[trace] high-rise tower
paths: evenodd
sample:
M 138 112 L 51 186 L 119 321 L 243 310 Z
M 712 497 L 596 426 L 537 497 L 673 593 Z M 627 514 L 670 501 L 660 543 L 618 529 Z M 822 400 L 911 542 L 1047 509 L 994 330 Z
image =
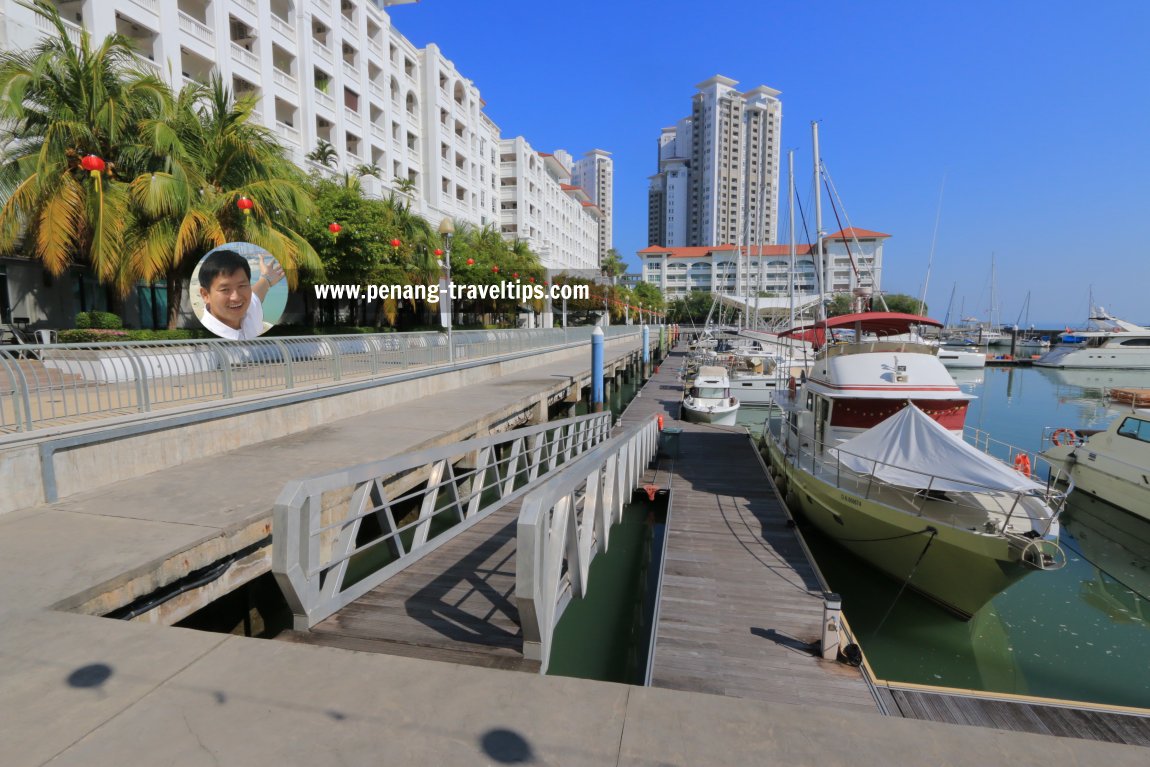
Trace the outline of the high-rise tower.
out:
M 777 233 L 778 166 L 781 111 L 779 92 L 764 85 L 744 93 L 735 88 L 738 82 L 720 75 L 698 84 L 690 115 L 672 128 L 664 128 L 660 137 L 658 171 L 651 179 L 649 195 L 649 241 L 662 246 L 712 246 L 724 244 L 774 244 Z
M 582 187 L 602 213 L 598 233 L 598 254 L 600 265 L 613 244 L 612 224 L 613 216 L 613 162 L 608 151 L 594 148 L 574 163 L 573 174 L 573 184 Z

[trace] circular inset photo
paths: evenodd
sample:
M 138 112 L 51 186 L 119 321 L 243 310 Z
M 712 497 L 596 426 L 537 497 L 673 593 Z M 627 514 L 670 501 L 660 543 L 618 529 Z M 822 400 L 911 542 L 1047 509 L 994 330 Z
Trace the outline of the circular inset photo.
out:
M 219 245 L 202 258 L 193 271 L 189 285 L 189 304 L 205 328 L 223 338 L 237 340 L 256 338 L 276 324 L 282 316 L 287 301 L 288 291 L 284 271 L 278 261 L 263 248 L 246 241 Z

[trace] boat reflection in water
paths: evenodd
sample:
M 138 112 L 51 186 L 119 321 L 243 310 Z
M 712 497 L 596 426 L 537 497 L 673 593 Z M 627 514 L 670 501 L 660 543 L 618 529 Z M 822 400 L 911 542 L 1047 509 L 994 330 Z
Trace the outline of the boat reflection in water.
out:
M 1071 494 L 1062 518 L 1064 527 L 1071 532 L 1082 557 L 1092 565 L 1093 578 L 1081 580 L 1079 596 L 1083 602 L 1101 611 L 1116 623 L 1140 622 L 1150 624 L 1150 522 L 1084 493 L 1076 492 Z

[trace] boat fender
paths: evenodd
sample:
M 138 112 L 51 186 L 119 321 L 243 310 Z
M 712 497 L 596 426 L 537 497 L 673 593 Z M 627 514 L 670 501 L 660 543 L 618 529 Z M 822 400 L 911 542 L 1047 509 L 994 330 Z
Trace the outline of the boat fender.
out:
M 1016 458 L 1014 462 L 1015 469 L 1028 478 L 1031 476 L 1031 463 L 1028 455 L 1024 453 L 1020 453 Z
M 1052 435 L 1052 441 L 1055 446 L 1069 446 L 1078 443 L 1078 437 L 1074 430 L 1069 428 L 1063 427 L 1054 431 Z M 1067 439 L 1064 443 L 1063 438 Z
M 788 381 L 787 387 L 790 395 L 792 399 L 796 396 L 797 390 L 797 382 L 795 377 L 791 376 Z
M 661 413 L 657 417 L 657 421 L 658 431 L 662 431 L 664 427 L 664 417 Z

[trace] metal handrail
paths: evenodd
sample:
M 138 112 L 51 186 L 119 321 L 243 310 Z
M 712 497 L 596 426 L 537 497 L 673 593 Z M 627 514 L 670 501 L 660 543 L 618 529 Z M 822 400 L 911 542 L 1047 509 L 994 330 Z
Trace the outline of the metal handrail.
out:
M 448 366 L 450 359 L 446 334 L 434 332 L 277 337 L 239 341 L 216 339 L 68 344 L 32 344 L 0 350 L 0 434 L 32 430 L 77 420 L 148 412 L 159 408 L 359 379 L 381 378 L 417 368 Z M 565 329 L 478 330 L 454 332 L 452 342 L 456 366 L 514 353 L 539 352 L 589 341 L 593 327 Z M 640 326 L 610 326 L 604 329 L 609 339 L 640 335 Z
M 397 456 L 287 483 L 273 508 L 272 570 L 293 612 L 296 629 L 310 628 L 498 509 L 521 497 L 539 480 L 610 437 L 611 414 L 600 412 Z
M 524 642 L 524 657 L 541 662 L 540 673 L 547 671 L 555 627 L 572 598 L 582 598 L 587 593 L 590 564 L 598 552 L 607 550 L 611 525 L 621 521 L 623 510 L 657 449 L 658 431 L 657 419 L 653 418 L 633 426 L 609 442 L 599 446 L 529 493 L 522 502 L 517 531 L 516 574 L 516 596 Z

